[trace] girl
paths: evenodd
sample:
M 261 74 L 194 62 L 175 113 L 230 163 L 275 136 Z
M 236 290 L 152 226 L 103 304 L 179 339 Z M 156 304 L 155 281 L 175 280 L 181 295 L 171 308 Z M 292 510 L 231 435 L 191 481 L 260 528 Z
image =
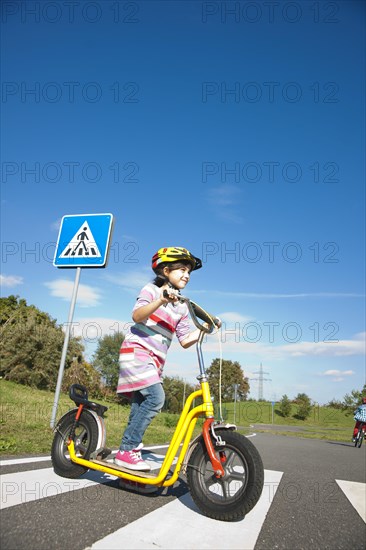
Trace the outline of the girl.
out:
M 153 282 L 143 287 L 134 306 L 132 316 L 134 323 L 128 330 L 120 351 L 120 368 L 117 393 L 130 394 L 131 400 L 131 409 L 127 427 L 123 435 L 120 448 L 114 460 L 116 464 L 133 470 L 148 471 L 151 467 L 141 458 L 142 438 L 152 420 L 164 405 L 165 395 L 161 381 L 166 356 L 175 332 L 182 347 L 187 348 L 196 343 L 199 337 L 199 330 L 190 331 L 187 305 L 179 302 L 179 291 L 185 288 L 189 281 L 191 272 L 202 267 L 201 260 L 192 255 L 187 249 L 179 247 L 160 248 L 152 259 L 152 268 L 156 276 Z

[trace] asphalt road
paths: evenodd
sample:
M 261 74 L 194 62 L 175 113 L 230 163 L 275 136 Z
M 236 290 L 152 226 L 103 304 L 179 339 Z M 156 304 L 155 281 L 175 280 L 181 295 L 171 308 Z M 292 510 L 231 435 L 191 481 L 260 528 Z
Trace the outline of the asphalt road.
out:
M 155 518 L 156 528 L 163 543 L 146 543 L 146 548 L 183 548 L 179 542 L 180 528 L 193 535 L 184 548 L 253 548 L 257 550 L 282 549 L 362 550 L 366 548 L 366 525 L 336 480 L 366 484 L 366 445 L 357 450 L 352 444 L 273 435 L 265 433 L 252 438 L 262 457 L 266 471 L 282 472 L 281 481 L 275 486 L 265 485 L 262 498 L 268 505 L 268 509 L 263 516 L 252 546 L 249 542 L 251 525 L 234 524 L 210 521 L 210 535 L 225 533 L 205 547 L 205 532 L 194 530 L 195 522 L 199 526 L 200 514 L 192 508 L 188 522 L 190 530 L 182 524 L 184 513 L 167 513 L 176 502 L 182 502 L 183 511 L 190 507 L 188 489 L 183 479 L 174 487 L 154 495 L 139 495 L 118 488 L 118 480 L 109 480 L 97 472 L 89 472 L 79 480 L 54 479 L 49 461 L 20 464 L 9 464 L 1 467 L 2 486 L 1 491 L 1 550 L 21 550 L 64 549 L 84 550 L 95 545 L 99 548 L 131 548 L 131 542 L 123 535 L 136 526 L 138 534 L 145 529 L 144 518 Z M 96 543 L 117 530 L 119 534 L 113 547 L 110 542 Z M 174 542 L 164 541 L 164 532 L 170 527 L 176 535 Z M 141 542 L 139 548 L 145 547 Z
M 265 434 L 257 436 L 256 443 L 266 468 L 285 472 L 256 544 L 256 550 L 281 549 L 305 549 L 314 548 L 334 550 L 339 549 L 366 549 L 366 526 L 337 484 L 335 480 L 343 480 L 366 483 L 366 461 L 365 448 L 355 449 L 352 444 L 311 439 L 303 439 Z

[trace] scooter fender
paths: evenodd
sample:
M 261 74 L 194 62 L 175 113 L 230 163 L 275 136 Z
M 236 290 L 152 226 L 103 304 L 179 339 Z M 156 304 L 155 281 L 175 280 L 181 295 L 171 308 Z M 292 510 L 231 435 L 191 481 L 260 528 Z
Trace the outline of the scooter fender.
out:
M 203 434 L 199 434 L 191 441 L 187 450 L 182 467 L 181 471 L 184 475 L 186 472 L 188 463 L 193 452 L 199 441 L 203 438 Z M 215 439 L 217 439 L 217 435 L 214 433 L 218 430 L 229 430 L 234 431 L 238 428 L 235 424 L 225 423 L 218 423 L 216 424 L 211 424 L 210 431 Z
M 105 426 L 104 419 L 96 413 L 96 412 L 86 408 L 84 408 L 82 414 L 88 414 L 92 416 L 97 425 L 98 431 L 98 441 L 96 449 L 104 448 L 106 440 L 106 430 Z M 70 414 L 70 412 L 77 412 L 78 408 L 74 407 L 76 408 L 71 409 L 60 418 L 54 430 L 57 431 L 59 425 L 63 418 Z

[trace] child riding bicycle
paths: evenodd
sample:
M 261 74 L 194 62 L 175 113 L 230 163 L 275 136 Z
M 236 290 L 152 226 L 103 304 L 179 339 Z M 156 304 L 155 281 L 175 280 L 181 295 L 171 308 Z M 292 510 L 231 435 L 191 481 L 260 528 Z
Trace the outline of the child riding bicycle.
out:
M 366 396 L 362 398 L 362 403 L 357 409 L 354 414 L 354 420 L 356 420 L 356 423 L 354 428 L 353 433 L 352 441 L 355 442 L 355 439 L 357 435 L 359 428 L 362 423 L 366 423 Z
M 179 247 L 168 247 L 159 249 L 152 259 L 152 268 L 156 276 L 152 282 L 143 287 L 139 294 L 132 313 L 134 324 L 128 329 L 121 347 L 119 359 L 120 368 L 117 392 L 124 394 L 131 400 L 131 409 L 127 427 L 124 432 L 119 450 L 114 460 L 117 465 L 133 470 L 148 471 L 151 467 L 141 458 L 142 441 L 143 435 L 153 419 L 163 406 L 165 399 L 165 395 L 162 384 L 162 375 L 167 353 L 175 332 L 182 347 L 186 349 L 198 341 L 201 332 L 197 329 L 191 332 L 187 304 L 179 302 L 179 293 L 189 282 L 191 272 L 202 267 L 202 261 L 190 253 L 187 249 Z

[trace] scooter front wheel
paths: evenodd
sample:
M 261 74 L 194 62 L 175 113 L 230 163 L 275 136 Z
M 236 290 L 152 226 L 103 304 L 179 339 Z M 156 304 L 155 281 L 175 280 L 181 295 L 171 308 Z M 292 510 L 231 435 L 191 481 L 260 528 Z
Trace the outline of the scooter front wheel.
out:
M 51 454 L 52 464 L 55 472 L 58 476 L 74 479 L 79 477 L 89 469 L 77 464 L 73 463 L 70 459 L 67 447 L 69 436 L 74 422 L 77 409 L 74 409 L 65 414 L 58 423 L 55 429 L 55 434 L 52 445 Z M 97 448 L 98 440 L 98 426 L 92 414 L 86 410 L 83 410 L 76 429 L 74 441 L 76 454 L 88 460 L 91 453 Z
M 215 446 L 215 440 L 213 442 L 216 454 L 219 458 L 225 472 L 224 476 L 220 477 L 216 476 L 209 458 L 203 438 L 199 440 L 188 462 L 187 478 L 192 498 L 202 513 L 211 518 L 226 521 L 235 521 L 241 519 L 255 506 L 262 492 L 264 480 L 264 472 L 261 458 L 255 446 L 245 436 L 229 430 L 217 430 L 225 444 L 221 446 Z

